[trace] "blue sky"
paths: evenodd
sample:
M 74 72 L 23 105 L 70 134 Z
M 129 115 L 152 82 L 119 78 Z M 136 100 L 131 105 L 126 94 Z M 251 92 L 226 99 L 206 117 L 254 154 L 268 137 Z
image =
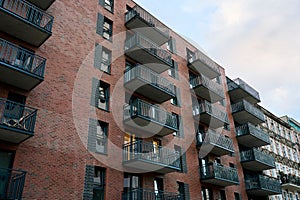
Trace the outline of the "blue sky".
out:
M 136 2 L 162 21 L 165 24 L 177 32 L 194 41 L 212 58 L 218 63 L 225 68 L 227 75 L 231 78 L 240 77 L 250 85 L 260 92 L 262 102 L 260 104 L 273 113 L 278 116 L 287 115 L 299 121 L 300 121 L 300 20 L 300 1 L 296 0 L 267 0 L 263 1 L 259 0 L 187 0 L 183 1 L 175 0 L 170 1 L 154 0 L 136 0 Z

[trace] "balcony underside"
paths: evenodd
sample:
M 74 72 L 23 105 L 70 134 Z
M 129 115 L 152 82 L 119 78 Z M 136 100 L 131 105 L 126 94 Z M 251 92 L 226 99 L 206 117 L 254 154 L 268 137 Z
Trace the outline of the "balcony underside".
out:
M 247 194 L 250 196 L 267 196 L 272 195 L 281 194 L 281 192 L 278 192 L 266 189 L 260 188 L 258 189 L 250 189 L 246 190 Z
M 247 101 L 252 104 L 255 104 L 260 102 L 260 100 L 256 98 L 247 92 L 243 89 L 239 87 L 238 88 L 230 90 L 229 92 L 228 90 L 229 97 L 230 95 L 230 100 L 235 103 L 236 102 L 238 102 L 243 99 Z
M 205 183 L 209 183 L 214 185 L 218 185 L 219 186 L 224 187 L 232 185 L 237 185 L 238 183 L 234 181 L 225 179 L 215 178 L 211 178 L 209 179 L 201 179 L 201 182 Z
M 264 162 L 260 162 L 256 160 L 252 160 L 254 161 L 245 161 L 241 162 L 241 163 L 243 167 L 244 168 L 251 171 L 261 171 L 269 169 L 271 169 L 275 168 L 275 165 L 263 163 Z
M 292 183 L 284 183 L 286 184 L 282 184 L 282 189 L 286 190 L 295 191 L 300 191 L 300 186 Z
M 206 100 L 212 103 L 214 103 L 223 99 L 225 98 L 221 96 L 213 91 L 208 89 L 208 88 L 201 84 L 202 85 L 199 85 L 193 88 L 194 91 L 197 96 Z
M 154 52 L 155 52 L 156 49 L 153 50 L 153 54 L 152 51 L 150 49 L 144 48 L 136 45 L 136 46 L 125 51 L 125 55 L 140 63 L 154 71 L 158 73 L 159 74 L 169 69 L 170 69 L 170 67 L 168 63 L 164 60 L 158 56 L 156 56 Z
M 250 148 L 264 146 L 270 144 L 269 142 L 261 139 L 251 134 L 247 134 L 245 135 L 237 136 L 238 143 Z
M 250 113 L 246 110 L 244 108 L 244 110 L 233 113 L 232 113 L 234 120 L 240 124 L 244 124 L 249 122 L 250 123 L 255 124 L 253 125 L 263 123 L 264 121 L 254 115 Z
M 0 31 L 4 32 L 27 43 L 36 47 L 38 47 L 44 43 L 51 35 L 51 32 L 46 31 L 42 29 L 38 26 L 29 22 L 13 13 L 7 11 L 0 8 Z
M 188 67 L 194 71 L 198 73 L 202 74 L 208 78 L 211 79 L 215 78 L 221 75 L 220 74 L 220 73 L 216 71 L 206 64 L 205 64 L 199 59 L 198 59 L 194 61 L 193 62 L 188 64 Z
M 26 0 L 29 2 L 44 10 L 47 10 L 52 4 L 55 0 Z
M 3 124 L 0 124 L 0 140 L 2 140 L 4 141 L 18 144 L 31 137 L 34 135 L 32 132 L 27 132 L 29 131 L 19 129 L 18 127 L 14 127 Z
M 135 169 L 137 170 L 136 172 L 140 173 L 151 172 L 155 172 L 163 174 L 165 174 L 178 171 L 181 170 L 178 168 L 173 166 L 161 164 L 162 163 L 155 163 L 157 162 L 141 159 L 132 159 L 128 161 L 123 161 L 123 166 Z
M 125 24 L 126 27 L 135 31 L 136 32 L 138 32 L 145 36 L 160 46 L 165 43 L 169 40 L 169 35 L 165 34 L 155 27 L 137 15 L 136 16 L 132 18 L 128 21 Z
M 154 135 L 163 136 L 174 133 L 177 130 L 173 128 L 157 122 L 153 121 L 152 122 L 149 118 L 141 116 L 135 116 L 130 119 L 124 120 L 124 124 L 130 127 L 130 130 L 135 131 L 134 133 L 137 135 L 144 137 L 142 138 L 149 137 L 150 137 Z
M 195 118 L 196 119 L 198 120 L 199 118 L 199 122 L 205 124 L 211 128 L 215 129 L 218 128 L 223 127 L 225 123 L 224 121 L 206 112 L 202 113 L 200 115 L 196 115 Z
M 16 87 L 22 89 L 29 91 L 31 90 L 43 81 L 43 78 L 40 77 L 26 71 L 13 66 L 0 59 L 0 81 Z
M 154 85 L 146 82 L 139 78 L 136 78 L 128 82 L 126 82 L 124 86 L 132 91 L 133 91 L 141 95 L 142 95 L 148 99 L 152 100 L 156 102 L 161 103 L 171 99 L 175 97 L 176 96 L 166 91 L 161 89 L 161 88 Z
M 201 157 L 203 157 L 207 155 L 209 153 L 219 156 L 221 156 L 229 154 L 235 152 L 231 150 L 216 144 L 208 143 L 204 144 L 203 142 L 202 145 L 198 145 L 198 149 L 199 147 L 200 149 L 199 153 Z M 204 156 L 201 156 L 202 155 Z

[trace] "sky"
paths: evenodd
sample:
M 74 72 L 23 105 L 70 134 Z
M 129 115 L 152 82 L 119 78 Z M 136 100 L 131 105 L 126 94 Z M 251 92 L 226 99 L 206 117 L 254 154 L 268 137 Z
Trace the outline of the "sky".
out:
M 136 0 L 136 2 L 172 29 L 195 42 L 203 49 L 206 54 L 226 69 L 226 75 L 233 79 L 239 77 L 246 82 L 260 93 L 261 105 L 277 116 L 287 115 L 300 122 L 300 85 L 300 0 L 294 0 L 193 0 L 174 0 L 170 1 L 162 0 Z

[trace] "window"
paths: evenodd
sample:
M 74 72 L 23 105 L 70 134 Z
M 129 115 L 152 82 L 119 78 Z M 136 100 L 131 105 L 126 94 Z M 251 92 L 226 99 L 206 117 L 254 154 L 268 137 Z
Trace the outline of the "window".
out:
M 180 168 L 182 173 L 187 173 L 187 166 L 186 159 L 186 155 L 185 151 L 183 154 L 182 152 L 182 148 L 180 146 L 174 145 L 174 147 L 175 151 L 179 152 L 180 158 L 179 160 L 180 164 Z
M 178 63 L 176 61 L 172 60 L 172 65 L 170 69 L 168 71 L 169 76 L 170 76 L 176 79 L 179 79 L 178 70 Z
M 221 200 L 226 200 L 226 195 L 225 190 L 221 190 L 220 192 L 220 196 Z
M 179 88 L 175 86 L 175 97 L 170 100 L 171 104 L 175 105 L 176 106 L 181 106 L 181 101 L 180 92 L 180 88 Z
M 104 200 L 105 188 L 105 168 L 95 167 L 94 173 L 94 177 L 93 196 L 93 200 Z
M 101 153 L 107 153 L 107 143 L 108 127 L 108 123 L 107 123 L 93 119 L 90 119 L 89 124 L 88 144 L 88 150 L 92 152 Z
M 99 69 L 105 72 L 110 73 L 111 57 L 111 51 L 102 46 L 98 44 L 96 44 L 95 47 L 94 64 L 95 68 Z
M 234 195 L 235 200 L 242 200 L 241 195 L 240 194 L 235 192 Z
M 97 107 L 104 110 L 109 110 L 109 84 L 108 84 L 104 82 L 100 81 L 100 84 L 98 89 L 99 91 L 99 97 Z
M 102 15 L 103 14 L 98 13 L 97 24 L 96 33 L 103 36 L 104 38 L 108 40 L 112 40 L 113 24 L 113 22 L 107 18 Z
M 202 187 L 201 191 L 202 199 L 205 200 L 213 200 L 213 195 L 212 190 L 204 187 Z
M 167 43 L 167 49 L 173 53 L 176 53 L 176 43 L 175 39 L 171 37 Z
M 181 182 L 177 182 L 178 187 L 178 191 L 182 197 L 183 200 L 188 200 L 190 199 L 189 186 L 188 184 Z
M 114 2 L 114 0 L 99 0 L 99 4 L 101 5 L 106 9 L 111 12 L 113 12 Z
M 124 189 L 123 187 L 124 193 L 128 193 L 133 190 L 136 189 L 140 188 L 141 184 L 141 178 L 139 176 L 132 174 L 128 173 L 124 173 Z M 130 194 L 128 197 L 129 198 Z

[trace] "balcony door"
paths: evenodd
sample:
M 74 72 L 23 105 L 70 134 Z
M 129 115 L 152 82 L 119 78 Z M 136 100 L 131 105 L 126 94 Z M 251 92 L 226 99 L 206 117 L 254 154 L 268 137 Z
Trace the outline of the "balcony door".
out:
M 14 155 L 14 153 L 13 152 L 9 152 L 3 151 L 0 150 L 0 161 L 1 159 L 0 166 L 0 199 L 4 199 L 6 194 L 7 185 L 9 180 L 10 175 L 10 171 L 7 169 L 11 169 L 13 165 Z
M 22 95 L 11 92 L 9 92 L 7 99 L 8 100 L 5 105 L 5 109 L 3 122 L 9 125 L 14 122 L 19 120 L 23 115 L 24 111 L 24 106 L 26 101 L 26 97 Z
M 155 177 L 154 180 L 154 192 L 157 200 L 165 199 L 164 198 L 164 194 L 163 196 L 164 190 L 163 180 L 164 179 Z
M 143 199 L 143 192 L 141 189 L 141 178 L 138 176 L 133 174 L 125 173 L 124 176 L 124 186 L 123 190 L 124 194 L 122 200 L 138 200 Z

